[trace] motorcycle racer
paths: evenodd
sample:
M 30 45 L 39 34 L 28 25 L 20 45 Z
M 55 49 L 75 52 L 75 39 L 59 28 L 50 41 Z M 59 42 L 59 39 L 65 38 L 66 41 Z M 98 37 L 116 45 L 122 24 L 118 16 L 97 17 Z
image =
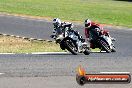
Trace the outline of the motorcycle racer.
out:
M 79 53 L 80 51 L 81 53 L 81 47 L 82 45 L 80 44 L 86 44 L 85 39 L 83 39 L 81 35 L 80 35 L 78 31 L 73 30 L 73 24 L 69 22 L 60 22 L 62 21 L 58 18 L 54 18 L 53 21 L 54 28 L 53 31 L 53 35 L 51 35 L 51 39 L 52 38 L 56 39 L 58 37 L 56 36 L 61 34 L 64 35 L 60 37 L 62 38 L 65 37 L 65 34 L 66 33 L 66 35 L 70 35 L 67 33 L 73 33 L 77 36 L 78 40 L 76 40 L 77 45 Z M 65 32 L 65 31 L 66 31 L 68 32 Z
M 96 46 L 94 45 L 96 42 L 96 41 L 100 35 L 104 35 L 109 36 L 112 40 L 116 40 L 115 39 L 110 37 L 108 30 L 104 30 L 103 27 L 100 26 L 100 24 L 98 24 L 94 22 L 93 23 L 90 19 L 86 19 L 84 23 L 85 23 L 85 35 L 88 40 L 90 43 L 90 48 L 94 49 L 98 47 L 94 47 Z
M 53 21 L 54 28 L 53 31 L 53 35 L 51 35 L 51 38 L 55 38 L 57 33 L 61 34 L 62 32 L 63 34 L 67 27 L 68 31 L 71 31 L 75 33 L 75 36 L 76 34 L 81 41 L 82 41 L 86 40 L 81 37 L 83 36 L 80 36 L 78 31 L 73 30 L 73 24 L 69 22 L 60 22 L 62 21 L 58 18 L 54 18 Z

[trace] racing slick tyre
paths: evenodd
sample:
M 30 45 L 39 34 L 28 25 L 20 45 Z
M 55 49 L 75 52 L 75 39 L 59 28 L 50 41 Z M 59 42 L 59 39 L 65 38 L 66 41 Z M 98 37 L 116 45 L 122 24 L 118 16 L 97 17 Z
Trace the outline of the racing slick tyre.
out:
M 69 38 L 68 37 L 65 41 L 65 48 L 74 55 L 77 55 L 78 53 L 78 47 L 77 49 L 76 44 L 73 39 Z
M 110 47 L 109 46 L 105 40 L 106 39 L 101 38 L 100 41 L 100 45 L 101 45 L 103 50 L 104 50 L 108 53 L 112 52 L 111 51 Z
M 116 50 L 115 46 L 113 46 L 111 52 L 116 52 Z
M 83 53 L 86 55 L 89 55 L 90 53 L 90 48 L 88 48 L 86 49 L 85 50 Z

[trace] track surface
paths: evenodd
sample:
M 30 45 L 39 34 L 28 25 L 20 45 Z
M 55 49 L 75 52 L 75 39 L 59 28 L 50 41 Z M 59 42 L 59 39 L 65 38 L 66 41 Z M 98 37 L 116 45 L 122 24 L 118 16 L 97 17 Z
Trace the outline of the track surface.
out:
M 82 65 L 86 70 L 89 73 L 97 73 L 105 71 L 115 71 L 128 72 L 132 73 L 132 64 L 131 66 L 132 58 L 132 40 L 131 42 L 132 36 L 132 31 L 130 30 L 123 30 L 107 28 L 110 30 L 111 36 L 115 37 L 118 40 L 114 43 L 117 48 L 117 52 L 109 54 L 105 53 L 92 53 L 88 56 L 82 55 L 83 54 L 79 55 L 76 56 L 67 54 L 61 55 L 63 54 L 53 55 L 33 55 L 29 54 L 29 55 L 24 54 L 12 55 L 0 55 L 0 73 L 5 73 L 0 75 L 0 87 L 3 88 L 80 88 L 82 87 L 78 85 L 75 80 L 76 69 L 78 65 Z M 52 23 L 44 20 L 26 19 L 24 19 L 19 17 L 5 16 L 0 16 L 0 32 L 3 33 L 17 35 L 27 37 L 39 38 L 50 39 L 49 36 L 52 32 Z M 113 84 L 115 85 L 109 84 L 88 84 L 84 86 L 84 88 L 88 87 L 93 88 L 131 88 L 132 84 L 131 83 L 129 84 Z M 83 26 L 77 25 L 75 25 L 75 28 L 79 30 L 82 35 L 81 29 L 83 29 Z

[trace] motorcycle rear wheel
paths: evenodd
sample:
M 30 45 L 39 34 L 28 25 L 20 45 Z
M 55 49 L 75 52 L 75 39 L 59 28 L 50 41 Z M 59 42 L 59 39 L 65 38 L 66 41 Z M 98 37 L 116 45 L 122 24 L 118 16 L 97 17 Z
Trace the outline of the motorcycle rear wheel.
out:
M 100 40 L 100 45 L 101 45 L 103 50 L 104 50 L 108 53 L 112 52 L 111 51 L 110 47 L 109 46 L 102 37 L 102 40 Z
M 116 49 L 113 45 L 111 52 L 116 52 Z

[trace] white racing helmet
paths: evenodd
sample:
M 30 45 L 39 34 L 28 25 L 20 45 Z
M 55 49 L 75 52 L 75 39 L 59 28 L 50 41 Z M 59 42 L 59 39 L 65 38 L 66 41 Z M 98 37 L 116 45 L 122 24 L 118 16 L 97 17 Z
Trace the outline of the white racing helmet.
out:
M 61 25 L 61 20 L 58 18 L 54 18 L 53 20 L 53 24 L 56 28 L 57 27 Z
M 86 19 L 84 23 L 85 24 L 85 28 L 87 28 L 91 27 L 91 20 L 90 19 Z

